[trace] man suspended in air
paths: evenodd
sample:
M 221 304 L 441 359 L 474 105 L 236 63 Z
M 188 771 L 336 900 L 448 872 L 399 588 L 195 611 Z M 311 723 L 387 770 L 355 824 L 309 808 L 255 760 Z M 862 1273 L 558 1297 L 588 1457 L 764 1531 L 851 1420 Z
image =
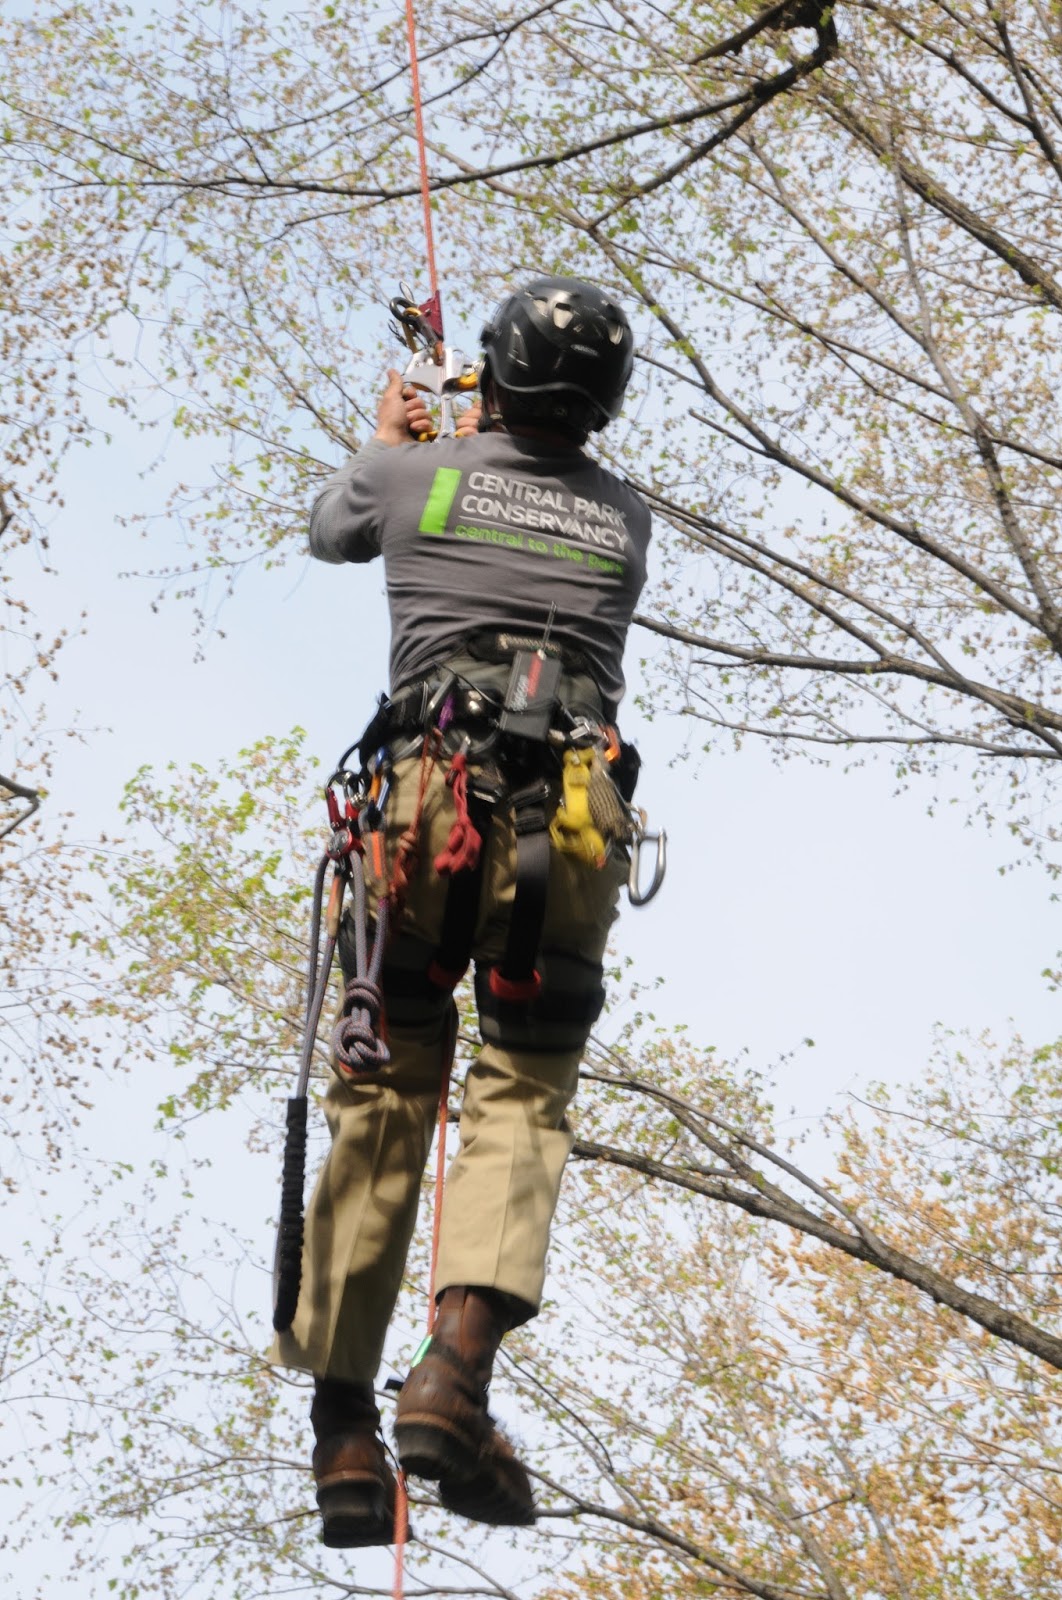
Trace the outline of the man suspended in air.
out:
M 539 1310 L 549 1233 L 571 1137 L 566 1118 L 586 1040 L 603 1004 L 602 960 L 628 864 L 623 842 L 636 758 L 615 735 L 625 638 L 645 576 L 650 515 L 639 495 L 582 451 L 588 436 L 617 416 L 633 365 L 633 338 L 623 310 L 602 290 L 575 279 L 540 277 L 505 300 L 483 331 L 482 412 L 430 448 L 415 442 L 429 418 L 394 373 L 380 403 L 376 436 L 326 481 L 313 506 L 309 538 L 314 556 L 337 564 L 383 557 L 392 627 L 390 693 L 361 746 L 367 756 L 385 750 L 390 787 L 385 813 L 387 862 L 402 861 L 404 907 L 385 951 L 382 980 L 389 1065 L 367 1074 L 341 1042 L 324 1106 L 333 1141 L 308 1210 L 300 1298 L 292 1327 L 276 1339 L 276 1360 L 314 1374 L 314 1470 L 326 1544 L 346 1547 L 391 1542 L 396 1486 L 380 1436 L 374 1385 L 405 1265 L 453 1027 L 453 989 L 471 958 L 482 1041 L 465 1080 L 458 1149 L 445 1186 L 432 1340 L 401 1388 L 394 1427 L 403 1471 L 434 1481 L 449 1510 L 494 1525 L 529 1525 L 535 1514 L 528 1474 L 488 1413 L 487 1389 L 501 1338 Z M 345 920 L 338 948 L 348 984 L 357 971 L 352 930 Z M 474 869 L 453 857 L 474 826 L 483 843 Z M 351 591 L 351 668 L 358 645 L 356 592 Z M 369 877 L 370 909 L 388 885 Z

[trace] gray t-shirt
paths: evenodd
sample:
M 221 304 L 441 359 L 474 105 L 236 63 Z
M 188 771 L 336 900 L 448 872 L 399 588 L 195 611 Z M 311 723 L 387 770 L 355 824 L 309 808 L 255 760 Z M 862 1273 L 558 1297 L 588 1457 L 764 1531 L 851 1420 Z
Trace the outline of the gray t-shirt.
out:
M 557 604 L 551 639 L 560 646 L 581 652 L 606 702 L 615 708 L 623 694 L 622 654 L 627 630 L 645 578 L 651 514 L 638 494 L 579 450 L 497 431 L 433 444 L 392 446 L 373 440 L 328 478 L 314 502 L 310 522 L 310 549 L 315 556 L 330 562 L 364 562 L 383 554 L 392 628 L 391 692 L 460 651 L 468 637 L 479 630 L 542 636 L 553 603 Z

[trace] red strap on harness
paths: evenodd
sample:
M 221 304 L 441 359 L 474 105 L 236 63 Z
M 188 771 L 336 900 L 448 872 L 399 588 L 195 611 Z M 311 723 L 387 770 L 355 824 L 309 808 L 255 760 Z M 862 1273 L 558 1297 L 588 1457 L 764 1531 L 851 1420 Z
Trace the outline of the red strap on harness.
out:
M 464 751 L 456 751 L 451 762 L 447 782 L 453 791 L 456 818 L 449 835 L 447 847 L 434 858 L 435 871 L 444 876 L 475 868 L 479 860 L 483 840 L 470 819 L 467 797 L 467 758 Z
M 429 966 L 427 975 L 430 982 L 442 991 L 452 993 L 465 974 L 468 969 L 468 962 L 462 968 L 454 970 L 447 969 L 441 966 L 438 960 L 433 960 Z
M 513 1003 L 524 1003 L 535 999 L 540 994 L 542 983 L 541 976 L 536 969 L 528 979 L 510 980 L 503 976 L 498 967 L 493 967 L 489 975 L 489 986 L 492 993 L 496 998 Z

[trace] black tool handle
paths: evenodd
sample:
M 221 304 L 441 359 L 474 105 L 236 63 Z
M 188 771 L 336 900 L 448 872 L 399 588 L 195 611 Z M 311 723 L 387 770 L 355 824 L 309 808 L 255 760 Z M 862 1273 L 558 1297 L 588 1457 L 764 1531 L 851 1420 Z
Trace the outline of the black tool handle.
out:
M 306 1158 L 308 1100 L 303 1096 L 287 1099 L 286 1132 L 279 1217 L 274 1261 L 273 1282 L 274 1295 L 273 1326 L 277 1332 L 287 1331 L 293 1321 L 299 1296 L 303 1239 L 303 1197 Z

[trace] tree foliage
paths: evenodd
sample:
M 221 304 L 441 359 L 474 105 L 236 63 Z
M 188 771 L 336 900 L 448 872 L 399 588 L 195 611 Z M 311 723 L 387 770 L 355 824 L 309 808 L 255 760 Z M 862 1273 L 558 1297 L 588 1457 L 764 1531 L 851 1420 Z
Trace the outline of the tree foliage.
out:
M 609 1309 L 597 1328 L 606 1370 L 572 1359 L 566 1340 L 527 1359 L 549 1390 L 553 1417 L 569 1444 L 548 1468 L 558 1505 L 636 1536 L 594 1562 L 565 1591 L 585 1595 L 722 1594 L 900 1597 L 1055 1593 L 1060 1505 L 1053 1484 L 1059 1444 L 1052 1415 L 1054 1382 L 1018 1348 L 895 1279 L 884 1279 L 832 1248 L 694 1200 L 675 1207 L 658 1190 L 593 1162 L 584 1172 L 577 1234 L 563 1270 L 579 1280 L 587 1256 L 604 1272 L 598 1303 Z M 901 1097 L 878 1090 L 870 1116 L 844 1114 L 834 1125 L 834 1154 L 847 1202 L 896 1243 L 988 1290 L 1005 1307 L 1023 1303 L 1043 1322 L 1058 1325 L 1052 1233 L 1057 1051 L 1031 1052 L 1018 1041 L 1003 1050 L 943 1039 L 920 1087 Z M 640 1068 L 712 1115 L 720 1105 L 746 1132 L 762 1130 L 768 1111 L 727 1090 L 728 1068 L 665 1042 L 640 1054 Z M 605 1103 L 593 1092 L 584 1104 L 586 1121 L 624 1131 L 629 1109 L 625 1094 Z M 647 1145 L 668 1160 L 688 1136 L 683 1122 L 654 1115 Z
M 1057 21 L 1053 5 L 972 0 L 816 5 L 685 4 L 671 8 L 567 0 L 505 9 L 488 19 L 444 0 L 419 11 L 445 288 L 455 307 L 476 306 L 533 267 L 565 268 L 612 282 L 639 310 L 640 380 L 626 423 L 604 446 L 651 498 L 661 526 L 661 577 L 642 622 L 666 641 L 656 694 L 715 728 L 767 734 L 785 748 L 891 744 L 902 773 L 967 749 L 989 815 L 1002 808 L 1026 842 L 1054 837 L 1037 803 L 1062 743 L 1058 690 L 1058 475 L 1062 457 L 1054 399 L 1060 306 Z M 204 500 L 180 488 L 205 566 L 279 557 L 301 537 L 306 493 L 328 456 L 361 437 L 380 350 L 376 307 L 420 256 L 405 41 L 396 11 L 345 0 L 308 15 L 234 5 L 133 18 L 120 6 L 62 8 L 7 23 L 3 134 L 17 272 L 57 269 L 54 325 L 26 327 L 29 349 L 73 348 L 77 327 L 121 400 L 215 442 L 220 476 Z M 79 426 L 76 401 L 58 401 L 53 426 Z
M 518 1425 L 538 1476 L 539 1530 L 520 1544 L 521 1582 L 497 1545 L 454 1528 L 426 1494 L 415 1497 L 410 1583 L 462 1595 L 740 1595 L 917 1600 L 957 1591 L 985 1600 L 1057 1594 L 1058 1314 L 1059 1047 L 941 1037 L 919 1085 L 901 1096 L 881 1088 L 819 1132 L 807 1150 L 785 1145 L 763 1076 L 656 1027 L 644 1008 L 613 1041 L 590 1049 L 578 1111 L 576 1156 L 552 1255 L 556 1299 L 536 1327 L 507 1341 L 495 1401 Z M 306 1447 L 305 1380 L 266 1365 L 268 1210 L 276 1187 L 281 1108 L 296 1054 L 312 838 L 302 836 L 306 774 L 297 741 L 263 741 L 219 773 L 139 774 L 129 786 L 126 821 L 155 839 L 124 859 L 99 855 L 102 888 L 91 944 L 126 974 L 95 1002 L 110 1054 L 151 1070 L 139 1094 L 160 1099 L 157 1140 L 98 1174 L 95 1200 L 75 1232 L 59 1227 L 48 1251 L 47 1346 L 19 1336 L 14 1391 L 47 1423 L 49 1445 L 32 1453 L 35 1508 L 16 1537 L 32 1545 L 44 1506 L 77 1550 L 76 1583 L 113 1580 L 120 1596 L 299 1592 L 388 1593 L 391 1578 L 383 1556 L 351 1571 L 317 1545 Z M 401 1375 L 422 1326 L 423 1237 L 418 1244 L 384 1371 Z M 327 1072 L 323 1040 L 315 1080 Z

